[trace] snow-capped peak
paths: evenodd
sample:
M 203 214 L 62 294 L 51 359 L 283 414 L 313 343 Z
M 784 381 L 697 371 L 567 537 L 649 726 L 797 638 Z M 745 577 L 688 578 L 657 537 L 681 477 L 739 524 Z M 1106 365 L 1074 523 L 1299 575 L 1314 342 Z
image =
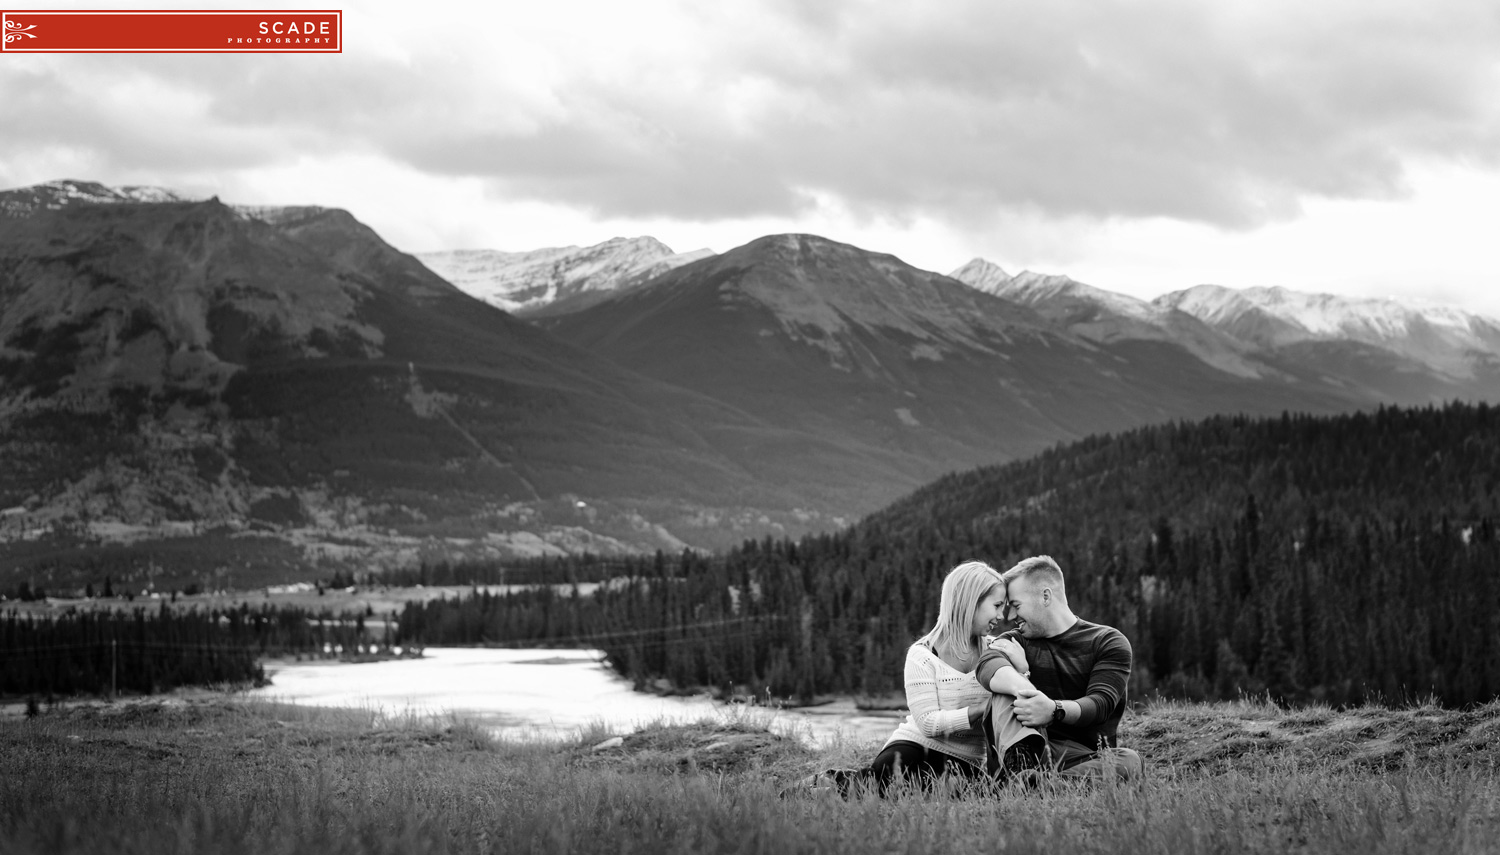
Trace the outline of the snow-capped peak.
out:
M 1046 274 L 1025 270 L 1012 276 L 992 262 L 977 258 L 948 274 L 953 278 L 985 292 L 1040 309 L 1065 304 L 1069 310 L 1081 303 L 1088 303 L 1122 316 L 1145 321 L 1156 321 L 1163 312 L 1141 299 L 1094 287 L 1060 274 Z
M 52 210 L 75 204 L 114 204 L 198 201 L 166 188 L 150 186 L 133 186 L 111 187 L 96 182 L 62 179 L 26 187 L 0 192 L 0 214 L 17 217 L 28 216 L 38 210 Z
M 429 268 L 463 290 L 510 312 L 539 311 L 560 301 L 590 293 L 628 289 L 672 268 L 713 255 L 707 248 L 680 254 L 653 237 L 644 236 L 631 238 L 617 237 L 589 247 L 568 246 L 516 252 L 483 249 L 430 252 L 415 254 Z
M 1204 285 L 1160 296 L 1154 303 L 1179 309 L 1251 345 L 1274 348 L 1306 341 L 1351 341 L 1384 348 L 1454 376 L 1465 377 L 1472 373 L 1474 354 L 1500 355 L 1500 322 L 1481 315 L 1423 302 L 1299 292 L 1280 287 L 1227 288 L 1222 286 Z
M 188 201 L 194 201 L 170 189 L 151 186 L 125 186 L 114 189 L 116 193 L 123 197 L 125 201 L 145 203 L 154 203 Z
M 995 293 L 1013 278 L 1000 265 L 985 259 L 976 257 L 948 274 L 948 276 L 987 293 Z
M 59 207 L 67 202 L 102 203 L 152 203 L 186 201 L 190 200 L 169 189 L 152 186 L 133 186 L 109 187 L 100 183 L 71 180 L 59 180 L 37 185 L 33 189 L 41 195 L 49 195 L 54 201 L 47 207 Z
M 1407 336 L 1419 324 L 1467 333 L 1477 325 L 1494 327 L 1496 322 L 1489 318 L 1449 307 L 1418 301 L 1343 296 L 1293 291 L 1279 286 L 1234 289 L 1213 285 L 1203 285 L 1158 297 L 1155 304 L 1177 308 L 1214 325 L 1232 324 L 1252 311 L 1279 321 L 1290 329 L 1284 334 L 1300 339 L 1354 338 L 1376 344 L 1380 340 Z

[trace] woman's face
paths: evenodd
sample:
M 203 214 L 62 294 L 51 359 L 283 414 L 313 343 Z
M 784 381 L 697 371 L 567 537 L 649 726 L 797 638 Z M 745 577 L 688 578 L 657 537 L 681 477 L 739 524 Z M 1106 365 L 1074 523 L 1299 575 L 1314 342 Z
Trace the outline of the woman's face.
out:
M 1002 618 L 1005 604 L 1005 587 L 1001 585 L 996 585 L 986 592 L 979 602 L 974 615 L 973 625 L 971 629 L 972 634 L 976 636 L 983 636 L 991 633 L 993 625 Z

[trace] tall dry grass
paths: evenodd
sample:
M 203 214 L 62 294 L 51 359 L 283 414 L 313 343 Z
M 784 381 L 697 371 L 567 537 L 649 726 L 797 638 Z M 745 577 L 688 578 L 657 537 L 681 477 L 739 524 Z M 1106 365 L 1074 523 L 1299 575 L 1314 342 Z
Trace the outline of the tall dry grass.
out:
M 356 711 L 330 712 L 260 703 L 72 715 L 61 713 L 0 723 L 0 852 L 11 853 L 378 853 L 860 853 L 1198 853 L 1202 852 L 1493 853 L 1500 830 L 1500 784 L 1494 762 L 1447 760 L 1379 769 L 1290 753 L 1241 755 L 1235 762 L 1156 764 L 1141 786 L 1021 791 L 968 799 L 917 791 L 889 800 L 800 793 L 784 798 L 781 790 L 806 770 L 862 756 L 876 746 L 843 745 L 814 751 L 790 741 L 756 737 L 759 722 L 746 718 L 649 727 L 623 755 L 588 750 L 609 733 L 597 728 L 568 743 L 498 740 L 460 720 Z M 692 760 L 684 746 L 739 737 L 762 748 L 718 770 Z M 1193 709 L 1177 706 L 1175 723 Z

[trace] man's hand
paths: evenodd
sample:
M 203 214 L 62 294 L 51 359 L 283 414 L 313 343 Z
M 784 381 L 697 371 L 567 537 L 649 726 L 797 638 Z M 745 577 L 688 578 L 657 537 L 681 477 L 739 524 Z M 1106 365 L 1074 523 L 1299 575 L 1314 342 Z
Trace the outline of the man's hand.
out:
M 1054 701 L 1040 691 L 1027 689 L 1019 692 L 1012 708 L 1019 722 L 1025 726 L 1035 728 L 1048 726 L 1052 721 L 1055 708 Z

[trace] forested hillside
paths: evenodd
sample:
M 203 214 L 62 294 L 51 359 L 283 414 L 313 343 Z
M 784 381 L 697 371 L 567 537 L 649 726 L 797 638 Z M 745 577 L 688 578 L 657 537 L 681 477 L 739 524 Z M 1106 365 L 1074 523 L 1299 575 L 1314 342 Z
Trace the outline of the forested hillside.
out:
M 547 589 L 509 597 L 476 598 L 403 615 L 402 634 L 430 644 L 462 640 L 448 633 L 465 624 L 487 640 L 581 641 L 605 648 L 618 668 L 640 681 L 665 677 L 680 686 L 703 685 L 803 696 L 827 692 L 877 692 L 899 688 L 903 650 L 935 617 L 939 580 L 950 566 L 974 557 L 1003 569 L 1022 556 L 1047 552 L 1062 563 L 1075 612 L 1122 629 L 1135 645 L 1132 691 L 1199 698 L 1266 692 L 1287 700 L 1355 701 L 1433 696 L 1450 705 L 1483 700 L 1500 693 L 1500 546 L 1495 531 L 1500 470 L 1500 410 L 1454 403 L 1443 408 L 1397 409 L 1334 417 L 1214 418 L 1091 438 L 1024 461 L 945 477 L 842 533 L 782 542 L 756 541 L 715 559 L 645 560 L 625 568 L 630 578 L 586 596 L 564 596 Z

